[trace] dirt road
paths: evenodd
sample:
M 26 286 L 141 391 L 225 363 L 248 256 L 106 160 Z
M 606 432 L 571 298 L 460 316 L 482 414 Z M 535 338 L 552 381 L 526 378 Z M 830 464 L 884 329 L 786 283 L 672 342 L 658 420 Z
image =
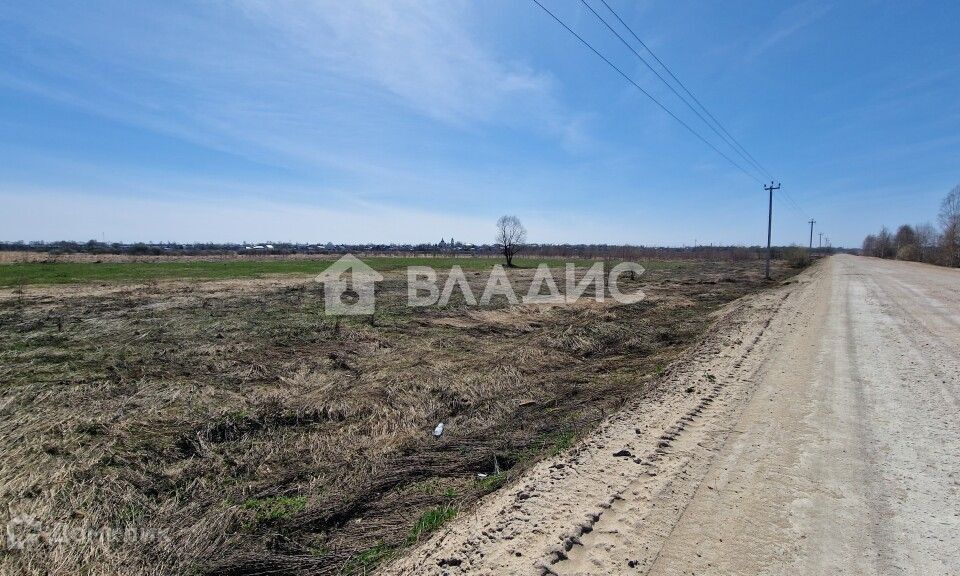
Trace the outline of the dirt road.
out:
M 838 255 L 822 262 L 787 285 L 735 303 L 724 311 L 711 334 L 688 360 L 673 367 L 662 395 L 640 401 L 615 416 L 571 453 L 537 465 L 514 487 L 495 493 L 475 512 L 463 516 L 385 571 L 396 574 L 960 574 L 960 271 L 913 264 Z

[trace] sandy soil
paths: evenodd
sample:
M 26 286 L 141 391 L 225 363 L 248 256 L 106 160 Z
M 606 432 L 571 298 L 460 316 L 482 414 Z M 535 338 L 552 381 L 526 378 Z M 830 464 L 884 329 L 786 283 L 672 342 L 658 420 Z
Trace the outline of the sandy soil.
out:
M 617 414 L 570 453 L 538 464 L 512 487 L 495 493 L 471 514 L 464 515 L 385 570 L 386 574 L 960 574 L 960 341 L 960 270 L 836 255 L 783 286 L 728 305 L 707 338 L 685 361 L 675 364 L 660 397 L 641 400 Z

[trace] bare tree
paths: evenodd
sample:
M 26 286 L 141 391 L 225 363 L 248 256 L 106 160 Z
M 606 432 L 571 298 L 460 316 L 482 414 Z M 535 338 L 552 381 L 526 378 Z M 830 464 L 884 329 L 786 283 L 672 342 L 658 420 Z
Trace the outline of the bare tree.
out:
M 951 191 L 942 201 L 939 216 L 940 225 L 945 229 L 951 226 L 960 224 L 960 185 L 956 185 Z
M 902 260 L 916 260 L 918 256 L 916 233 L 912 226 L 904 224 L 898 228 L 893 240 L 895 247 L 895 258 Z
M 875 256 L 882 258 L 891 258 L 895 255 L 894 250 L 893 239 L 887 227 L 883 226 L 877 236 L 877 244 L 876 248 L 877 252 Z
M 938 217 L 943 232 L 939 232 L 929 223 L 923 223 L 913 227 L 906 225 L 900 226 L 894 235 L 884 226 L 877 235 L 868 235 L 864 240 L 862 247 L 862 254 L 871 256 L 938 263 L 945 266 L 960 267 L 960 185 L 956 185 L 942 201 Z
M 942 233 L 940 237 L 940 241 L 943 264 L 955 267 L 960 267 L 960 185 L 956 185 L 942 202 L 939 216 L 939 220 L 942 227 Z
M 516 216 L 503 215 L 497 220 L 497 232 L 496 243 L 499 249 L 505 258 L 508 267 L 513 267 L 513 259 L 526 240 L 526 230 L 520 221 Z
M 943 265 L 954 267 L 960 267 L 960 218 L 956 218 L 946 226 L 940 236 L 941 256 Z
M 930 222 L 925 222 L 915 226 L 916 244 L 917 242 L 919 262 L 925 262 L 929 261 L 934 253 L 939 239 L 939 235 L 935 227 Z

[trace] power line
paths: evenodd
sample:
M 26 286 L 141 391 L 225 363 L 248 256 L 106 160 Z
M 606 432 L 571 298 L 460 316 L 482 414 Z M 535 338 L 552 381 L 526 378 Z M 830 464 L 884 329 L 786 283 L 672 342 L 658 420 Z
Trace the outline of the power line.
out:
M 786 190 L 784 190 L 778 196 L 784 203 L 785 207 L 789 208 L 794 211 L 799 215 L 808 218 L 808 217 L 799 207 L 792 199 L 788 194 Z
M 600 0 L 608 10 L 633 37 L 664 69 L 670 76 L 683 90 L 703 111 L 729 139 L 728 144 L 737 149 L 744 155 L 762 172 L 769 178 L 773 178 L 772 174 L 761 165 L 732 135 L 700 101 L 659 57 L 644 43 L 634 31 L 605 0 Z
M 769 280 L 771 278 L 770 273 L 770 263 L 772 255 L 771 243 L 772 229 L 772 217 L 773 195 L 773 191 L 780 190 L 781 186 L 778 182 L 775 187 L 773 181 L 771 181 L 769 186 L 764 185 L 764 190 L 769 192 L 768 217 L 767 244 L 765 271 L 765 278 Z
M 798 204 L 792 197 L 786 189 L 782 190 L 782 197 L 786 202 L 786 206 L 790 208 L 799 215 L 806 219 L 807 218 L 811 218 Z M 779 194 L 777 198 L 781 197 Z
M 654 74 L 695 114 L 726 144 L 746 161 L 748 165 L 752 162 L 761 174 L 766 173 L 756 162 L 742 152 L 734 145 L 695 107 L 665 78 L 618 32 L 585 0 L 580 0 L 583 5 L 611 32 Z M 604 2 L 607 7 L 619 21 L 633 33 L 618 15 Z M 633 34 L 644 48 L 651 52 L 637 36 Z
M 725 134 L 726 138 L 698 111 L 645 59 L 598 13 L 584 0 L 580 1 L 663 82 L 687 106 L 729 146 L 757 170 L 770 176 L 770 174 L 726 129 L 675 75 L 649 48 L 609 5 L 605 0 L 600 0 L 606 7 L 631 34 L 651 55 L 716 125 Z M 696 137 L 748 177 L 761 184 L 770 196 L 770 213 L 768 217 L 768 258 L 771 231 L 773 191 L 782 189 L 778 183 L 774 188 L 772 181 L 770 187 L 721 150 L 668 108 L 586 40 L 549 9 L 539 0 L 532 0 L 542 10 L 621 76 Z M 805 218 L 809 217 L 787 191 L 783 189 L 783 196 L 789 207 Z
M 606 0 L 599 0 L 605 7 L 632 36 L 656 61 L 678 85 L 716 125 L 723 134 L 722 134 L 709 122 L 685 99 L 631 46 L 611 27 L 609 23 L 598 14 L 585 0 L 580 1 L 609 29 L 662 81 L 716 133 L 741 156 L 769 178 L 773 178 L 772 174 L 756 160 L 706 107 L 702 103 L 658 56 L 649 47 L 610 5 Z M 805 218 L 809 217 L 806 213 L 793 198 L 787 190 L 782 191 L 790 207 Z
M 538 0 L 531 0 L 585 46 L 600 58 L 626 80 L 651 100 L 660 108 L 721 156 L 749 177 L 761 184 L 764 182 L 745 169 L 675 114 L 642 87 L 628 75 L 565 23 Z

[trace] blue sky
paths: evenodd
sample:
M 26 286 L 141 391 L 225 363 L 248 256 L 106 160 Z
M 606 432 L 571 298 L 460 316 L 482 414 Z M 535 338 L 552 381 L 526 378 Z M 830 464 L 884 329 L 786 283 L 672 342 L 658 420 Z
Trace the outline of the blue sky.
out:
M 453 236 L 466 241 L 491 242 L 496 217 L 509 212 L 525 221 L 532 241 L 655 244 L 729 243 L 760 244 L 765 240 L 766 196 L 760 187 L 657 108 L 528 0 L 303 2 L 278 0 L 210 1 L 202 2 L 3 2 L 0 11 L 0 238 L 214 241 L 420 242 Z M 865 234 L 883 225 L 934 220 L 940 200 L 960 179 L 960 2 L 800 1 L 708 2 L 607 0 L 755 157 L 778 178 L 800 210 L 780 198 L 775 202 L 774 242 L 805 243 L 811 215 L 835 244 L 858 245 Z M 714 136 L 576 0 L 542 0 L 551 9 L 705 136 Z

